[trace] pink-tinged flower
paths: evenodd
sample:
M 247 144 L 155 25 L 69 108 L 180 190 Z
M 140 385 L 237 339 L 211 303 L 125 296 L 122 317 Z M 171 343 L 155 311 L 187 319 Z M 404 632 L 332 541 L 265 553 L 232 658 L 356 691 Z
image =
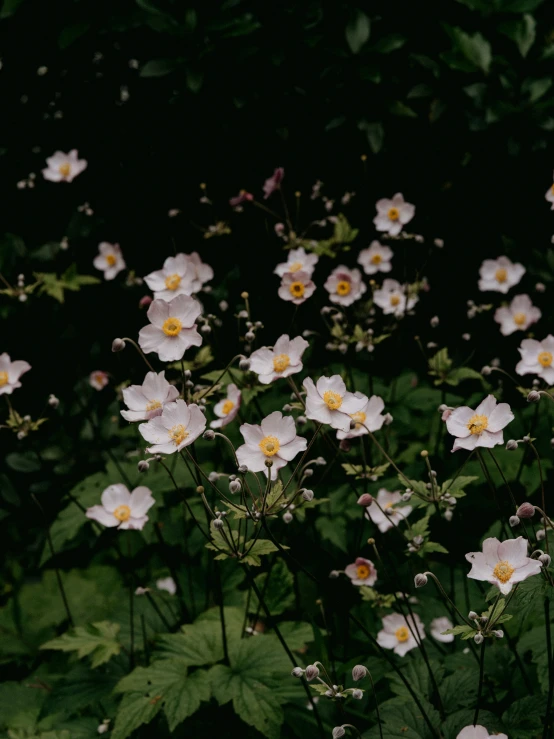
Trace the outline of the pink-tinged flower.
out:
M 103 272 L 105 280 L 113 280 L 119 272 L 126 268 L 126 264 L 123 258 L 121 249 L 119 245 L 106 242 L 101 242 L 98 247 L 99 253 L 93 260 L 93 264 L 95 268 Z
M 541 318 L 541 313 L 540 309 L 534 306 L 529 296 L 525 294 L 514 296 L 509 306 L 501 307 L 496 310 L 494 317 L 495 321 L 500 324 L 501 333 L 505 336 L 509 335 L 519 330 L 527 330 L 530 326 Z
M 300 305 L 313 294 L 316 288 L 308 273 L 302 271 L 293 273 L 288 272 L 284 274 L 278 292 L 279 297 L 284 300 L 293 302 L 296 305 Z
M 28 362 L 21 360 L 11 361 L 10 356 L 6 353 L 0 354 L 0 395 L 4 394 L 8 395 L 12 394 L 15 389 L 21 387 L 21 382 L 18 381 L 21 375 L 30 370 L 31 366 Z
M 508 739 L 507 735 L 503 733 L 499 733 L 489 734 L 488 730 L 481 725 L 468 725 L 461 730 L 455 739 Z
M 162 409 L 162 414 L 139 426 L 140 434 L 152 445 L 145 450 L 151 454 L 169 454 L 180 450 L 194 442 L 204 431 L 206 427 L 206 420 L 204 415 L 197 404 L 188 405 L 183 399 L 178 399 L 174 402 L 169 403 Z
M 355 268 L 351 270 L 343 265 L 339 265 L 331 273 L 325 282 L 324 286 L 330 295 L 329 299 L 333 303 L 344 306 L 348 306 L 360 298 L 366 292 L 367 288 L 362 279 L 361 273 L 359 269 Z
M 530 339 L 523 340 L 519 349 L 522 358 L 516 366 L 516 371 L 519 375 L 534 374 L 542 378 L 549 385 L 554 384 L 554 369 L 553 365 L 554 357 L 554 337 L 550 333 L 546 338 L 541 341 Z
M 345 573 L 351 580 L 353 585 L 358 586 L 373 586 L 377 579 L 377 571 L 373 563 L 369 560 L 359 557 L 354 562 L 345 568 Z
M 235 450 L 239 464 L 245 464 L 251 472 L 264 472 L 268 474 L 269 470 L 264 463 L 270 459 L 273 463 L 271 469 L 271 479 L 276 479 L 278 470 L 285 466 L 299 453 L 306 450 L 307 446 L 306 439 L 296 435 L 296 428 L 294 420 L 291 416 L 284 416 L 277 410 L 262 420 L 261 425 L 244 424 L 240 426 L 240 431 L 246 443 Z
M 387 232 L 392 236 L 398 235 L 402 229 L 415 215 L 415 206 L 404 201 L 402 193 L 396 193 L 392 199 L 379 199 L 376 204 L 377 214 L 373 221 L 377 230 L 383 232 Z
M 540 561 L 527 556 L 528 546 L 527 540 L 520 536 L 515 539 L 511 539 L 501 542 L 496 538 L 492 537 L 485 539 L 482 546 L 483 552 L 473 552 L 466 554 L 466 560 L 473 565 L 468 575 L 469 578 L 487 582 L 498 587 L 501 593 L 505 595 L 510 592 L 514 584 L 521 582 L 529 577 L 540 573 L 542 565 Z
M 94 520 L 107 527 L 112 528 L 142 530 L 148 520 L 147 511 L 154 505 L 155 501 L 149 488 L 142 486 L 135 488 L 131 494 L 123 484 L 113 484 L 106 488 L 101 495 L 101 504 L 88 508 L 85 514 L 87 518 Z
M 383 629 L 377 634 L 377 641 L 380 646 L 387 649 L 392 649 L 394 653 L 403 656 L 408 652 L 417 646 L 420 641 L 425 638 L 425 627 L 416 613 L 407 617 L 395 613 L 384 617 L 382 621 Z
M 149 307 L 153 300 L 152 296 L 146 295 L 140 299 L 139 304 L 139 308 L 145 308 Z
M 552 184 L 547 191 L 545 195 L 545 199 L 551 204 L 551 210 L 554 210 L 554 184 Z
M 434 619 L 431 621 L 430 630 L 431 636 L 437 641 L 444 643 L 449 643 L 453 642 L 455 638 L 453 634 L 444 634 L 444 632 L 453 628 L 453 624 L 448 617 L 440 617 Z
M 318 256 L 312 253 L 307 253 L 303 247 L 289 250 L 287 261 L 279 264 L 275 268 L 274 273 L 281 277 L 288 273 L 294 274 L 301 271 L 311 277 L 318 261 Z
M 250 357 L 250 370 L 258 374 L 259 381 L 263 384 L 268 384 L 280 378 L 284 378 L 299 372 L 304 368 L 301 360 L 303 353 L 309 344 L 303 337 L 297 337 L 291 340 L 288 335 L 282 335 L 276 342 L 273 348 L 263 347 L 253 352 Z
M 236 207 L 242 204 L 242 203 L 251 201 L 254 199 L 253 195 L 245 190 L 240 190 L 239 195 L 232 197 L 229 201 L 230 207 Z
M 269 198 L 271 194 L 280 188 L 281 183 L 284 178 L 284 169 L 281 167 L 275 169 L 273 175 L 265 181 L 264 186 L 263 184 L 264 199 Z
M 341 430 L 345 432 L 350 431 L 350 424 L 352 420 L 352 415 L 362 410 L 367 405 L 367 397 L 360 394 L 355 394 L 346 390 L 345 383 L 339 375 L 334 375 L 330 377 L 320 377 L 315 385 L 311 378 L 304 379 L 303 386 L 307 392 L 306 401 L 306 417 L 329 425 L 333 428 Z
M 180 295 L 169 302 L 162 300 L 154 300 L 148 310 L 147 315 L 151 325 L 143 327 L 139 333 L 139 345 L 145 353 L 156 352 L 162 362 L 176 361 L 182 358 L 186 350 L 193 346 L 201 346 L 202 338 L 196 329 L 195 322 L 202 311 L 200 303 L 191 297 L 184 295 Z
M 171 595 L 175 595 L 177 591 L 177 587 L 175 582 L 173 578 L 168 576 L 168 577 L 156 580 L 156 588 L 159 590 L 168 592 Z
M 369 399 L 361 393 L 357 391 L 353 394 L 358 398 L 364 398 L 364 405 L 359 411 L 349 414 L 352 421 L 356 423 L 355 427 L 347 431 L 337 430 L 337 439 L 348 439 L 357 437 L 368 433 L 368 430 L 372 432 L 380 430 L 385 421 L 385 417 L 382 413 L 384 406 L 384 400 L 378 396 L 374 395 Z
M 497 291 L 506 294 L 510 288 L 519 283 L 526 270 L 522 264 L 518 263 L 514 264 L 506 256 L 502 256 L 494 260 L 490 259 L 484 260 L 479 270 L 480 278 L 478 282 L 478 286 L 481 291 Z
M 378 272 L 390 272 L 392 268 L 391 261 L 393 256 L 393 252 L 389 247 L 381 245 L 377 240 L 373 240 L 368 248 L 362 250 L 359 254 L 357 261 L 362 267 L 365 273 L 369 275 L 375 274 Z
M 173 257 L 168 257 L 165 261 L 162 269 L 151 273 L 144 278 L 147 285 L 154 293 L 154 298 L 169 301 L 180 295 L 190 296 L 200 291 L 204 283 L 213 279 L 214 273 L 210 266 L 202 262 L 197 252 L 189 254 L 180 253 Z
M 390 492 L 383 488 L 378 491 L 376 498 L 366 511 L 366 518 L 371 519 L 373 523 L 377 525 L 379 529 L 383 534 L 394 526 L 398 526 L 400 522 L 409 516 L 413 509 L 411 506 L 407 505 L 396 507 L 397 503 L 401 503 L 402 496 L 399 491 Z
M 235 419 L 239 411 L 241 403 L 241 392 L 234 383 L 227 386 L 226 397 L 218 402 L 214 407 L 214 413 L 218 418 L 210 423 L 211 428 L 223 428 Z
M 491 448 L 504 442 L 502 429 L 514 419 L 514 415 L 511 410 L 509 404 L 505 403 L 498 404 L 494 396 L 488 395 L 475 410 L 465 406 L 459 407 L 452 411 L 446 421 L 447 430 L 451 435 L 456 436 L 452 452 L 460 449 L 473 450 L 478 447 Z
M 383 310 L 384 315 L 393 314 L 398 317 L 402 315 L 413 308 L 419 299 L 416 295 L 407 295 L 407 286 L 401 284 L 397 281 L 393 279 L 385 279 L 381 288 L 374 291 L 373 298 L 374 303 Z
M 109 378 L 107 373 L 103 371 L 97 370 L 90 373 L 89 378 L 89 383 L 91 387 L 98 391 L 102 390 L 109 382 Z
M 122 390 L 123 398 L 129 410 L 120 411 L 123 418 L 130 422 L 150 419 L 160 415 L 165 405 L 177 399 L 179 395 L 179 390 L 165 379 L 165 371 L 158 373 L 148 371 L 142 385 L 133 385 Z
M 67 154 L 57 150 L 52 156 L 46 159 L 47 167 L 42 172 L 44 179 L 55 182 L 71 182 L 73 179 L 87 168 L 87 161 L 78 159 L 78 150 L 74 149 Z

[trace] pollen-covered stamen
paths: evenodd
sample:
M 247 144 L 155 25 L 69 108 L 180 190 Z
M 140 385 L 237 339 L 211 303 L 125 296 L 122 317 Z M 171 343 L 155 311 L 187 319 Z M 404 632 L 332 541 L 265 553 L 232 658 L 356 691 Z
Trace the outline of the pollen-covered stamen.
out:
M 273 359 L 273 363 L 274 371 L 278 373 L 284 372 L 290 364 L 290 358 L 287 354 L 281 353 L 283 354 L 276 355 Z
M 58 170 L 61 175 L 65 177 L 69 175 L 71 171 L 71 167 L 70 163 L 66 162 L 59 166 Z
M 388 218 L 392 221 L 396 221 L 400 218 L 399 217 L 400 214 L 398 209 L 394 207 L 391 207 L 388 212 Z
M 392 294 L 390 297 L 390 304 L 393 308 L 394 307 L 398 306 L 400 303 L 400 296 L 396 294 Z
M 227 398 L 222 407 L 222 412 L 225 416 L 228 415 L 235 406 L 235 403 Z
M 342 280 L 338 282 L 336 289 L 337 294 L 341 296 L 347 296 L 351 291 L 351 283 L 346 280 Z
M 125 505 L 119 505 L 113 512 L 114 517 L 121 522 L 125 522 L 130 518 L 131 514 L 131 510 L 129 506 Z
M 305 285 L 301 282 L 297 281 L 290 284 L 289 291 L 293 297 L 303 297 L 305 290 Z
M 299 271 L 302 269 L 303 265 L 302 263 L 297 261 L 289 265 L 289 272 L 294 273 Z
M 171 439 L 175 444 L 177 447 L 187 438 L 189 434 L 184 425 L 178 424 L 171 428 L 168 432 Z
M 181 282 L 181 276 L 175 273 L 166 277 L 165 281 L 165 285 L 167 289 L 173 291 L 177 289 Z
M 278 453 L 280 447 L 280 443 L 276 436 L 268 436 L 263 438 L 259 445 L 260 448 L 264 455 L 268 457 L 271 457 Z
M 108 254 L 105 256 L 105 260 L 110 267 L 115 265 L 116 261 L 117 261 L 115 255 L 111 254 Z
M 508 275 L 507 270 L 503 268 L 500 268 L 496 270 L 495 275 L 495 279 L 500 283 L 504 283 L 507 279 Z
M 554 183 L 551 187 L 551 192 L 554 196 Z
M 8 373 L 4 371 L 0 371 L 0 387 L 1 387 L 5 386 L 8 382 Z
M 382 255 L 377 253 L 372 256 L 370 261 L 371 261 L 372 264 L 377 265 L 381 263 L 382 261 Z
M 513 318 L 514 322 L 517 326 L 521 326 L 525 324 L 526 322 L 526 314 L 521 312 L 517 312 L 519 313 L 514 314 Z
M 516 569 L 506 560 L 498 562 L 493 571 L 493 575 L 502 583 L 509 581 Z
M 552 365 L 553 359 L 553 353 L 546 351 L 539 353 L 538 358 L 538 362 L 544 367 L 548 367 Z
M 361 580 L 363 580 L 368 579 L 371 573 L 370 567 L 367 564 L 357 565 L 357 578 Z
M 467 427 L 470 432 L 470 434 L 475 435 L 475 434 L 480 435 L 488 426 L 488 417 L 483 415 L 476 414 L 471 417 L 467 424 Z
M 410 636 L 409 630 L 406 626 L 402 626 L 395 631 L 395 635 L 398 641 L 398 642 L 402 643 L 407 642 Z
M 331 390 L 326 390 L 323 395 L 323 399 L 327 406 L 331 410 L 337 410 L 341 407 L 343 400 L 340 394 Z
M 365 423 L 366 419 L 366 415 L 363 411 L 359 411 L 352 414 L 350 414 L 350 416 L 356 424 L 354 429 L 358 429 Z
M 162 403 L 160 401 L 156 400 L 150 400 L 146 406 L 146 411 L 149 412 L 156 410 L 162 407 Z
M 168 317 L 164 322 L 162 328 L 164 333 L 168 336 L 177 336 L 182 329 L 182 323 L 178 318 L 174 317 Z

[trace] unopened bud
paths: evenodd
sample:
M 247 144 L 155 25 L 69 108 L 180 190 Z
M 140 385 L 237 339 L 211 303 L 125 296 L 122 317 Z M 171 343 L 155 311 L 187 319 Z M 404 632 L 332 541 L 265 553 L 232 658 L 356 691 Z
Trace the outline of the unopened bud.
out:
M 507 441 L 506 446 L 506 450 L 511 451 L 518 449 L 518 444 L 516 440 L 511 439 Z
M 468 619 L 470 620 L 474 620 L 478 618 L 478 614 L 474 611 L 470 611 L 468 615 Z
M 423 458 L 427 458 L 429 456 L 429 452 L 427 450 L 423 450 L 420 452 L 420 456 Z
M 337 570 L 331 570 L 329 574 L 329 578 L 334 579 L 338 578 L 340 576 L 340 572 Z
M 483 366 L 481 370 L 481 374 L 484 376 L 487 376 L 491 374 L 493 370 L 492 369 L 490 366 L 486 365 L 484 366 Z
M 430 321 L 430 324 L 433 329 L 439 325 L 439 317 L 437 316 L 433 316 Z
M 537 541 L 541 541 L 545 538 L 546 534 L 546 533 L 545 529 L 540 529 L 536 531 L 536 537 Z
M 243 291 L 241 294 L 241 298 L 245 300 L 248 299 L 249 295 L 249 294 L 247 291 Z
M 345 729 L 341 726 L 336 726 L 338 727 L 334 727 L 332 731 L 332 735 L 333 739 L 339 739 L 344 736 L 346 735 Z
M 309 477 L 313 476 L 313 470 L 310 468 L 306 468 L 303 473 L 304 477 Z
M 310 681 L 319 676 L 319 672 L 320 672 L 317 666 L 315 665 L 308 665 L 305 670 L 305 676 L 308 681 Z
M 244 474 L 248 473 L 248 469 L 247 465 L 243 464 L 242 464 L 238 467 L 238 471 L 240 474 Z
M 418 547 L 422 545 L 424 541 L 424 537 L 420 535 L 416 535 L 412 540 L 414 545 L 418 546 Z
M 349 452 L 352 446 L 352 442 L 348 439 L 344 439 L 340 441 L 339 445 L 339 449 L 344 452 Z
M 509 517 L 509 524 L 512 528 L 520 524 L 520 520 L 518 516 L 516 515 Z
M 368 671 L 366 667 L 362 665 L 356 665 L 352 670 L 352 677 L 354 681 L 358 681 L 366 677 L 368 673 Z
M 392 415 L 390 413 L 386 413 L 385 415 L 384 413 L 384 425 L 389 425 L 392 423 L 393 419 Z
M 422 573 L 420 573 L 415 576 L 414 581 L 416 588 L 422 587 L 426 585 L 428 581 L 428 579 L 426 575 Z
M 142 473 L 147 472 L 149 468 L 149 462 L 145 460 L 140 460 L 137 465 L 138 471 Z
M 48 400 L 48 405 L 55 409 L 58 408 L 60 402 L 58 398 L 54 395 L 50 393 Z
M 501 630 L 493 630 L 492 633 L 495 637 L 499 638 L 499 639 L 504 637 L 504 632 Z
M 516 513 L 519 518 L 532 518 L 535 513 L 535 508 L 532 504 L 528 502 L 524 502 L 524 503 L 520 505 Z
M 215 433 L 213 430 L 209 429 L 203 433 L 203 437 L 205 440 L 212 441 L 215 437 Z
M 291 405 L 287 403 L 282 407 L 282 411 L 286 413 L 290 412 L 292 410 L 292 406 Z
M 244 371 L 245 371 L 249 370 L 250 366 L 250 360 L 244 358 L 240 360 L 239 364 L 239 368 Z
M 360 689 L 354 689 L 352 692 L 352 698 L 359 700 L 362 700 L 364 694 L 362 690 Z
M 251 342 L 255 339 L 255 333 L 251 331 L 248 331 L 245 335 L 245 339 L 246 341 Z
M 237 493 L 241 491 L 242 486 L 240 481 L 238 480 L 234 480 L 229 483 L 229 489 L 230 493 Z
M 308 502 L 312 501 L 314 497 L 314 493 L 312 490 L 306 489 L 302 492 L 302 496 L 303 500 Z
M 301 678 L 304 674 L 304 670 L 301 669 L 303 668 L 298 667 L 294 667 L 292 671 L 291 670 L 291 675 L 296 678 Z
M 112 343 L 112 352 L 119 352 L 125 349 L 125 341 L 122 340 L 124 339 L 119 338 L 115 338 Z
M 293 518 L 293 516 L 291 512 L 287 510 L 283 515 L 282 518 L 284 522 L 284 523 L 288 524 L 292 522 Z
M 475 643 L 479 645 L 480 644 L 482 644 L 484 640 L 484 636 L 479 631 L 473 638 Z
M 544 553 L 538 557 L 538 559 L 542 564 L 545 567 L 549 567 L 551 563 L 551 558 L 549 554 Z
M 413 494 L 411 491 L 406 491 L 406 492 L 402 494 L 401 499 L 404 502 L 406 502 L 410 500 Z
M 534 390 L 527 395 L 527 401 L 533 403 L 538 403 L 540 400 L 540 393 Z
M 196 492 L 201 495 L 204 494 L 205 490 L 203 486 L 200 485 L 196 487 Z
M 213 525 L 215 529 L 222 529 L 224 526 L 224 522 L 222 519 L 218 518 L 217 518 L 213 520 Z
M 373 499 L 371 495 L 367 493 L 363 493 L 359 498 L 358 497 L 357 504 L 364 507 L 367 507 L 371 505 L 373 501 Z
M 266 468 L 271 468 L 273 465 L 273 461 L 270 459 L 266 459 L 264 465 L 265 463 Z
M 217 482 L 217 481 L 219 478 L 219 473 L 215 471 L 211 471 L 208 476 L 208 480 L 213 483 Z

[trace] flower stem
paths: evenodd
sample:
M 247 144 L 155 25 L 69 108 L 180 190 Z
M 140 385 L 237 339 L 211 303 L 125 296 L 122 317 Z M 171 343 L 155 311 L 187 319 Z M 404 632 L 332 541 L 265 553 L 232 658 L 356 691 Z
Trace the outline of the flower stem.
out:
M 477 701 L 473 721 L 473 725 L 476 726 L 478 721 L 482 691 L 484 674 L 484 658 L 485 652 L 486 640 L 483 640 L 481 647 L 479 667 L 479 680 L 477 696 Z

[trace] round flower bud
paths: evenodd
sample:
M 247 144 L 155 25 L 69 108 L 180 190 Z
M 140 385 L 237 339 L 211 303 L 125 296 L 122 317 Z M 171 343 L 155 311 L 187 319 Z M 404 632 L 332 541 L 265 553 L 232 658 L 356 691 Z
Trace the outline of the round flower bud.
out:
M 273 465 L 273 461 L 270 459 L 265 460 L 265 463 L 264 463 L 267 468 L 271 468 Z
M 545 567 L 549 567 L 551 562 L 551 558 L 549 554 L 544 553 L 539 556 L 538 559 L 542 564 Z
M 222 529 L 224 526 L 224 522 L 222 519 L 218 518 L 217 518 L 213 520 L 213 525 L 215 529 Z
M 241 298 L 245 300 L 248 299 L 249 295 L 249 294 L 247 291 L 243 291 L 241 294 Z
M 213 430 L 209 429 L 203 433 L 203 437 L 205 440 L 212 441 L 215 437 L 215 433 Z
M 352 670 L 352 677 L 354 681 L 358 681 L 366 677 L 369 671 L 362 665 L 356 665 Z
M 546 533 L 545 529 L 540 529 L 536 531 L 536 537 L 537 541 L 541 541 L 545 538 L 546 534 Z
M 255 335 L 254 332 L 250 331 L 248 331 L 245 335 L 245 337 L 246 341 L 251 342 L 255 339 Z
M 333 727 L 332 734 L 333 739 L 339 739 L 344 736 L 346 734 L 345 730 L 342 726 L 338 726 L 334 728 Z
M 468 619 L 470 620 L 474 620 L 478 618 L 478 614 L 474 611 L 470 611 L 468 615 Z
M 341 573 L 337 570 L 332 570 L 329 574 L 329 578 L 334 579 L 338 578 L 340 574 Z
M 125 349 L 125 341 L 124 341 L 120 338 L 115 338 L 112 343 L 112 352 L 119 352 Z
M 282 518 L 284 522 L 284 523 L 288 524 L 292 522 L 293 518 L 293 516 L 291 512 L 287 510 L 283 515 Z
M 148 295 L 144 295 L 140 300 L 139 303 L 139 307 L 144 309 L 145 308 L 149 306 L 152 302 L 152 297 Z
M 250 366 L 250 360 L 244 358 L 240 360 L 239 364 L 239 368 L 244 371 L 245 371 L 249 370 Z
M 219 473 L 215 471 L 211 471 L 208 476 L 208 480 L 213 483 L 216 482 L 219 478 Z
M 304 477 L 310 477 L 313 475 L 313 471 L 311 468 L 307 468 L 304 472 Z
M 149 462 L 145 460 L 140 460 L 137 465 L 138 471 L 143 473 L 149 470 Z
M 524 503 L 520 505 L 516 513 L 519 518 L 532 518 L 535 513 L 535 508 L 532 504 L 528 502 L 524 502 Z
M 248 466 L 243 464 L 238 467 L 238 472 L 241 474 L 246 474 L 248 471 Z
M 527 395 L 527 401 L 533 403 L 538 403 L 540 400 L 540 393 L 534 390 Z
M 242 486 L 240 481 L 238 480 L 234 480 L 229 483 L 229 489 L 230 493 L 237 493 L 241 491 Z
M 430 324 L 433 329 L 439 325 L 439 317 L 437 316 L 433 316 L 430 321 Z
M 363 507 L 367 507 L 371 505 L 373 501 L 373 499 L 371 495 L 367 493 L 363 493 L 359 498 L 358 497 L 357 504 Z
M 507 441 L 506 446 L 506 450 L 510 451 L 514 451 L 518 448 L 518 444 L 516 440 L 511 439 Z
M 48 405 L 54 408 L 54 409 L 58 408 L 60 402 L 58 398 L 53 394 L 50 394 L 48 400 Z
M 424 541 L 424 537 L 420 535 L 416 535 L 412 540 L 414 545 L 418 546 L 418 547 L 422 545 Z
M 304 670 L 301 668 L 297 666 L 296 668 L 295 666 L 291 672 L 291 675 L 296 678 L 301 678 L 304 674 Z
M 401 499 L 404 502 L 406 502 L 410 500 L 413 494 L 411 491 L 406 491 L 406 492 L 402 494 Z
M 282 412 L 287 413 L 291 411 L 292 410 L 292 406 L 291 405 L 287 403 L 288 404 L 283 405 L 282 410 Z
M 314 496 L 314 494 L 312 490 L 305 489 L 302 494 L 302 498 L 307 502 L 309 502 L 313 500 Z
M 349 452 L 352 446 L 352 445 L 349 439 L 344 439 L 340 441 L 339 445 L 339 449 L 344 452 Z M 352 425 L 351 426 L 353 429 Z
M 509 524 L 512 528 L 520 524 L 520 520 L 518 516 L 516 515 L 509 517 Z
M 492 632 L 495 637 L 499 638 L 499 639 L 504 637 L 504 632 L 501 630 L 493 630 Z
M 479 645 L 480 644 L 482 644 L 484 640 L 484 636 L 479 631 L 473 638 L 475 643 Z
M 422 573 L 420 573 L 415 576 L 414 581 L 416 588 L 422 587 L 426 585 L 428 581 L 428 579 L 426 575 Z
M 305 670 L 305 676 L 308 681 L 310 681 L 319 676 L 319 672 L 320 672 L 317 666 L 313 665 L 308 665 Z
M 423 458 L 427 458 L 429 456 L 429 452 L 427 450 L 423 450 L 420 452 L 420 456 Z
M 483 376 L 487 376 L 491 374 L 493 370 L 492 369 L 490 366 L 486 365 L 487 366 L 483 366 L 481 370 L 481 373 Z
M 385 415 L 384 413 L 384 425 L 389 425 L 392 423 L 393 419 L 392 415 L 390 413 L 386 413 Z
M 443 413 L 447 410 L 448 410 L 448 406 L 446 404 L 442 404 L 437 408 L 438 412 L 442 414 Z

